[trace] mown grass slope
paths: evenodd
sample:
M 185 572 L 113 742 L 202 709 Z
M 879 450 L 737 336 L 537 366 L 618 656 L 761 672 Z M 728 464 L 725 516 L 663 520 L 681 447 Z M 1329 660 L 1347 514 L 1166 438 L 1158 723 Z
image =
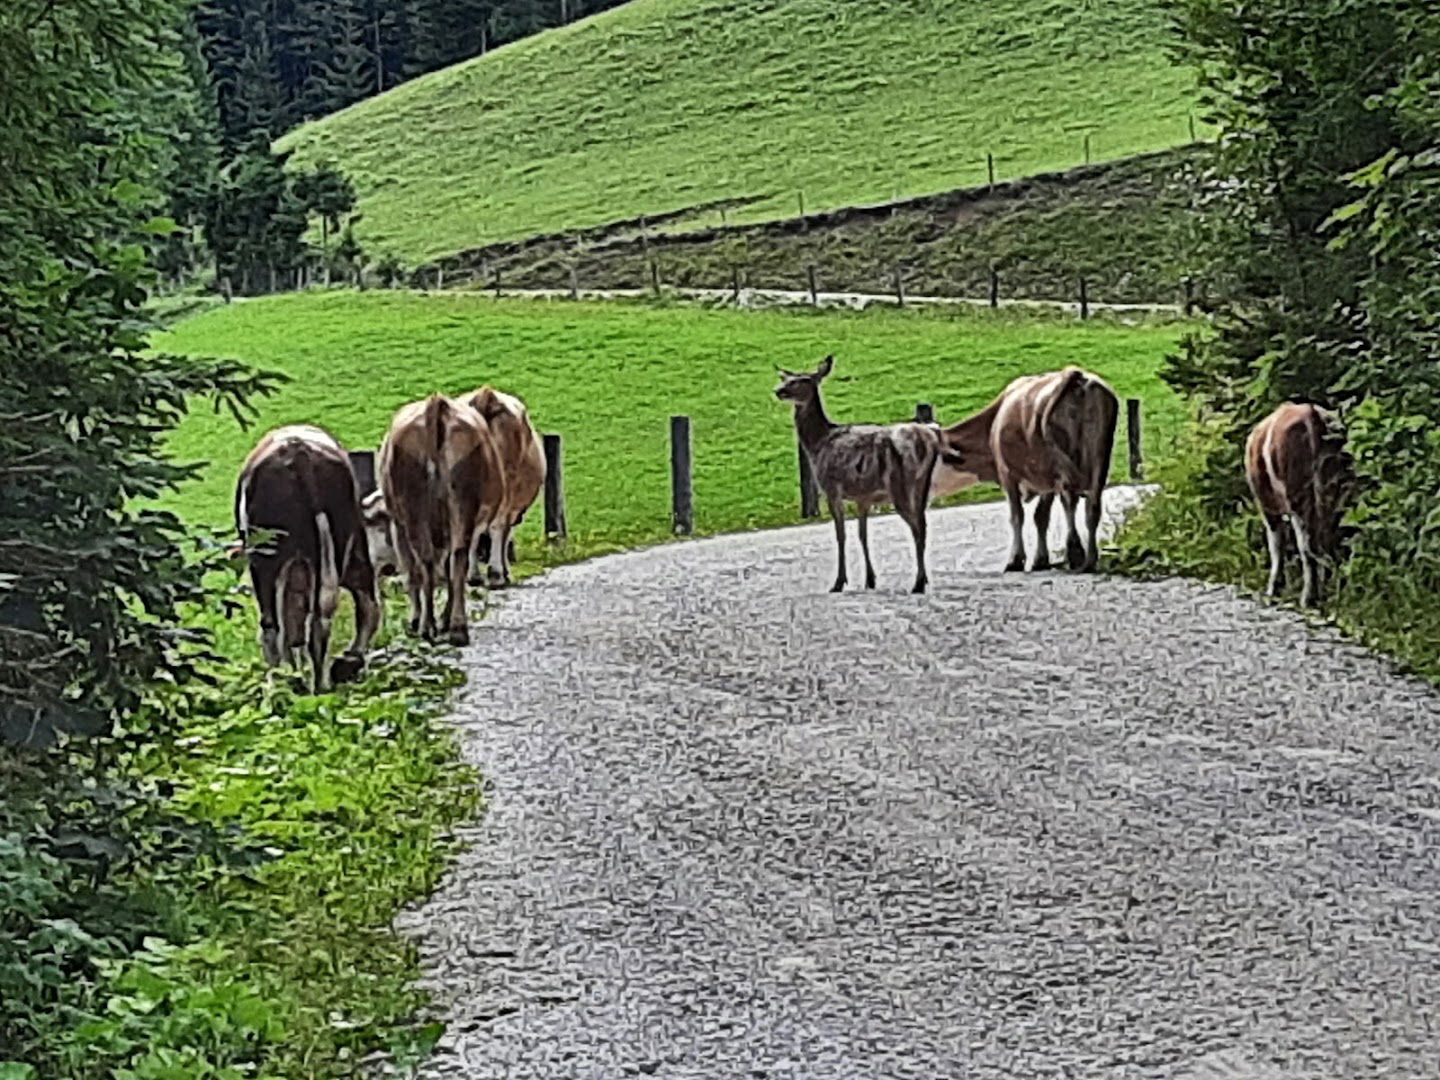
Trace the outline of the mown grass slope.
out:
M 1014 376 L 1078 363 L 1105 376 L 1120 394 L 1144 398 L 1148 452 L 1159 455 L 1182 418 L 1178 401 L 1154 373 L 1181 329 L 1176 322 L 1137 325 L 1007 312 L 777 310 L 754 312 L 681 306 L 503 300 L 467 295 L 330 292 L 248 301 L 212 310 L 178 325 L 156 343 L 167 350 L 232 357 L 289 374 L 295 381 L 261 406 L 260 429 L 287 422 L 321 422 L 352 448 L 377 447 L 396 407 L 438 389 L 458 393 L 487 381 L 523 396 L 541 430 L 562 433 L 571 544 L 559 551 L 539 544 L 543 516 L 538 505 L 520 530 L 520 558 L 524 568 L 663 539 L 669 535 L 668 418 L 674 413 L 692 416 L 697 532 L 714 533 L 798 521 L 796 446 L 790 409 L 773 397 L 777 366 L 808 370 L 829 352 L 837 355 L 836 373 L 826 382 L 826 405 L 837 420 L 908 420 L 918 400 L 932 401 L 940 422 L 952 422 L 985 404 Z M 231 418 L 206 411 L 190 416 L 171 445 L 178 457 L 212 464 L 173 506 L 193 523 L 228 526 L 235 472 L 260 431 L 242 432 Z M 1124 477 L 1122 433 L 1113 475 Z
M 988 0 L 982 3 L 894 0 L 635 0 L 627 5 L 415 81 L 290 133 L 279 145 L 295 151 L 297 164 L 332 158 L 353 176 L 362 195 L 360 236 L 374 250 L 390 250 L 411 263 L 485 244 L 733 200 L 732 221 L 794 216 L 802 191 L 807 212 L 947 190 L 985 180 L 987 152 L 994 153 L 998 177 L 1016 177 L 1081 163 L 1086 131 L 1097 161 L 1188 141 L 1192 78 L 1166 61 L 1164 16 L 1154 0 Z

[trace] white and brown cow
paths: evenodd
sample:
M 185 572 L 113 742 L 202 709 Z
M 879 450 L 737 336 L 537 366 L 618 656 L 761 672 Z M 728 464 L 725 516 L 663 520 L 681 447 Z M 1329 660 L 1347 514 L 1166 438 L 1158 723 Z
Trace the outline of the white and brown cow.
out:
M 1071 365 L 1063 370 L 1014 379 L 985 409 L 941 432 L 945 452 L 932 478 L 931 495 L 938 498 L 982 481 L 998 483 L 1005 491 L 1010 505 L 1012 543 L 1007 572 L 1025 569 L 1023 502 L 1039 497 L 1034 513 L 1037 547 L 1031 569 L 1049 569 L 1048 530 L 1054 499 L 1059 495 L 1068 521 L 1067 560 L 1070 569 L 1092 572 L 1098 564 L 1098 530 L 1102 507 L 1102 493 L 1108 479 L 1119 407 L 1117 395 L 1101 378 Z M 1082 544 L 1074 515 L 1080 497 L 1086 497 L 1088 542 Z
M 1303 574 L 1302 605 L 1319 604 L 1323 560 L 1336 557 L 1341 536 L 1341 507 L 1352 472 L 1343 430 L 1336 416 L 1315 404 L 1288 402 L 1279 406 L 1253 429 L 1245 444 L 1246 479 L 1264 518 L 1271 566 L 1266 594 L 1274 597 L 1282 586 L 1284 546 L 1283 521 L 1289 519 L 1296 541 Z
M 332 685 L 328 656 L 332 625 L 341 586 L 351 593 L 356 609 L 356 639 L 334 668 L 336 678 L 351 678 L 363 668 L 365 654 L 382 621 L 377 586 L 363 527 L 356 482 L 345 450 L 326 430 L 310 425 L 293 425 L 274 429 L 261 438 L 242 466 L 235 493 L 235 521 L 246 555 L 260 615 L 260 639 L 265 662 L 276 667 L 284 658 L 295 664 L 301 651 L 309 653 L 312 690 L 322 693 Z
M 505 500 L 489 530 L 477 536 L 473 557 L 472 584 L 483 583 L 479 568 L 482 561 L 488 561 L 488 583 L 493 586 L 510 584 L 514 548 L 513 535 L 543 488 L 546 477 L 546 462 L 542 440 L 532 424 L 525 404 L 517 397 L 484 385 L 464 399 L 485 419 L 493 435 L 506 480 Z
M 437 635 L 433 592 L 443 578 L 448 584 L 446 609 L 442 618 L 448 642 L 464 645 L 469 640 L 465 593 L 471 554 L 477 535 L 489 529 L 505 502 L 505 477 L 493 436 L 485 419 L 466 403 L 437 393 L 399 408 L 377 455 L 378 492 L 365 501 L 365 525 L 375 562 L 394 566 L 407 581 L 410 631 L 432 639 Z

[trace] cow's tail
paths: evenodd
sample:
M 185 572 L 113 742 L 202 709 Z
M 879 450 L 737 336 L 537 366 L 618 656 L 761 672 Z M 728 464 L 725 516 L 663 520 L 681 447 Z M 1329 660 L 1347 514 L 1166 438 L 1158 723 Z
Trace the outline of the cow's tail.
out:
M 424 428 L 427 448 L 438 458 L 443 454 L 445 447 L 445 437 L 446 431 L 444 422 L 448 404 L 443 396 L 437 393 L 431 395 L 426 404 L 424 415 Z
M 1087 375 L 1080 368 L 1072 366 L 1065 369 L 1060 380 L 1042 406 L 1038 420 L 1039 435 L 1044 444 L 1053 454 L 1057 468 L 1066 487 L 1078 491 L 1084 488 L 1084 475 L 1081 468 L 1080 447 L 1074 444 L 1064 424 L 1056 421 L 1066 412 L 1083 416 Z
M 317 563 L 312 595 L 312 618 L 319 618 L 321 612 L 328 608 L 338 593 L 341 561 L 337 552 L 334 534 L 329 516 L 326 511 L 320 510 L 315 514 Z

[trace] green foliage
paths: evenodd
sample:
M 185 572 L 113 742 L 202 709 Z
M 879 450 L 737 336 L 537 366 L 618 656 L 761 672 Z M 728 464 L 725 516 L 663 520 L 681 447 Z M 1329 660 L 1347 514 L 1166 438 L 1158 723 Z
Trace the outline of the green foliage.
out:
M 1430 675 L 1440 675 L 1440 611 L 1432 601 L 1440 583 L 1440 517 L 1434 510 L 1440 479 L 1440 382 L 1433 360 L 1440 348 L 1439 284 L 1434 237 L 1440 233 L 1440 11 L 1395 0 L 1310 2 L 1273 0 L 1239 6 L 1220 0 L 1187 0 L 1179 5 L 1184 55 L 1198 64 L 1222 139 L 1205 180 L 1211 196 L 1201 243 L 1221 287 L 1213 334 L 1189 338 L 1167 367 L 1166 380 L 1194 401 L 1200 417 L 1190 467 L 1129 532 L 1123 548 L 1134 563 L 1244 581 L 1254 576 L 1235 561 L 1260 562 L 1257 529 L 1232 527 L 1237 512 L 1250 513 L 1240 460 L 1243 440 L 1253 424 L 1283 399 L 1309 399 L 1342 409 L 1358 482 L 1346 517 L 1354 533 L 1333 600 L 1341 626 L 1396 653 Z
M 122 798 L 76 783 L 64 799 L 40 798 L 36 786 L 55 783 L 56 771 L 0 759 L 7 798 L 0 810 L 0 1060 L 15 1055 L 56 1080 L 113 1076 L 139 1079 L 348 1076 L 370 1051 L 408 1052 L 435 1039 L 434 1030 L 414 1023 L 413 955 L 386 930 L 401 903 L 431 890 L 449 849 L 438 838 L 478 805 L 474 776 L 454 763 L 454 744 L 436 719 L 457 675 L 430 650 L 402 642 L 377 655 L 366 681 L 322 697 L 307 696 L 298 677 L 265 673 L 254 656 L 254 617 L 248 606 L 238 621 L 196 611 L 197 622 L 215 630 L 238 659 L 209 667 L 210 681 L 158 689 L 142 711 L 154 730 L 167 733 L 133 749 L 121 764 L 131 793 Z
M 293 379 L 261 408 L 263 425 L 321 418 L 348 447 L 376 448 L 396 407 L 436 389 L 458 392 L 487 381 L 523 396 L 538 428 L 563 435 L 570 546 L 558 551 L 538 542 L 543 518 L 537 507 L 521 526 L 520 557 L 523 566 L 669 538 L 668 417 L 682 412 L 693 417 L 696 527 L 701 534 L 791 523 L 798 518 L 795 439 L 790 411 L 773 397 L 776 365 L 799 369 L 834 351 L 839 367 L 827 384 L 827 405 L 837 418 L 898 420 L 912 416 L 918 399 L 932 402 L 941 421 L 952 421 L 987 403 L 1011 377 L 1077 362 L 1106 376 L 1120 394 L 1144 398 L 1148 456 L 1160 456 L 1182 417 L 1178 402 L 1156 377 L 1159 358 L 1172 346 L 1183 324 L 1143 320 L 1130 327 L 1108 319 L 984 312 L 913 310 L 739 312 L 687 306 L 518 301 L 466 295 L 337 292 L 270 298 L 212 311 L 178 325 L 162 342 L 164 348 L 199 355 L 221 352 L 266 359 Z M 225 520 L 236 468 L 250 444 L 229 425 L 198 416 L 176 433 L 173 450 L 212 462 L 208 474 L 166 505 L 196 524 Z
M 985 183 L 987 153 L 993 153 L 1001 180 L 1081 164 L 1088 131 L 1095 161 L 1186 143 L 1193 79 L 1164 59 L 1164 21 L 1151 0 L 989 0 L 985 3 L 836 3 L 832 0 L 634 0 L 602 15 L 431 75 L 287 134 L 279 143 L 299 164 L 335 160 L 357 182 L 365 218 L 361 241 L 417 263 L 465 249 L 738 200 L 732 222 L 795 217 L 800 192 L 808 213 Z

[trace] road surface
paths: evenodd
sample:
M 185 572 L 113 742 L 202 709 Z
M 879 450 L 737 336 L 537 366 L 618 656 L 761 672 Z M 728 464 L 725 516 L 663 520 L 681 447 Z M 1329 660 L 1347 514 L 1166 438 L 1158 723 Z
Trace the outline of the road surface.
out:
M 449 1029 L 422 1077 L 927 1078 L 1146 1077 L 1344 1078 L 1440 1076 L 1440 700 L 1376 659 L 1227 589 L 1066 575 L 1002 575 L 1009 533 L 1001 505 L 932 511 L 931 594 L 911 596 L 911 543 L 894 517 L 872 526 L 880 589 L 830 596 L 834 551 L 829 524 L 680 544 L 564 567 L 516 589 L 476 629 L 457 718 L 466 754 L 488 777 L 490 809 L 436 895 L 403 917 Z

